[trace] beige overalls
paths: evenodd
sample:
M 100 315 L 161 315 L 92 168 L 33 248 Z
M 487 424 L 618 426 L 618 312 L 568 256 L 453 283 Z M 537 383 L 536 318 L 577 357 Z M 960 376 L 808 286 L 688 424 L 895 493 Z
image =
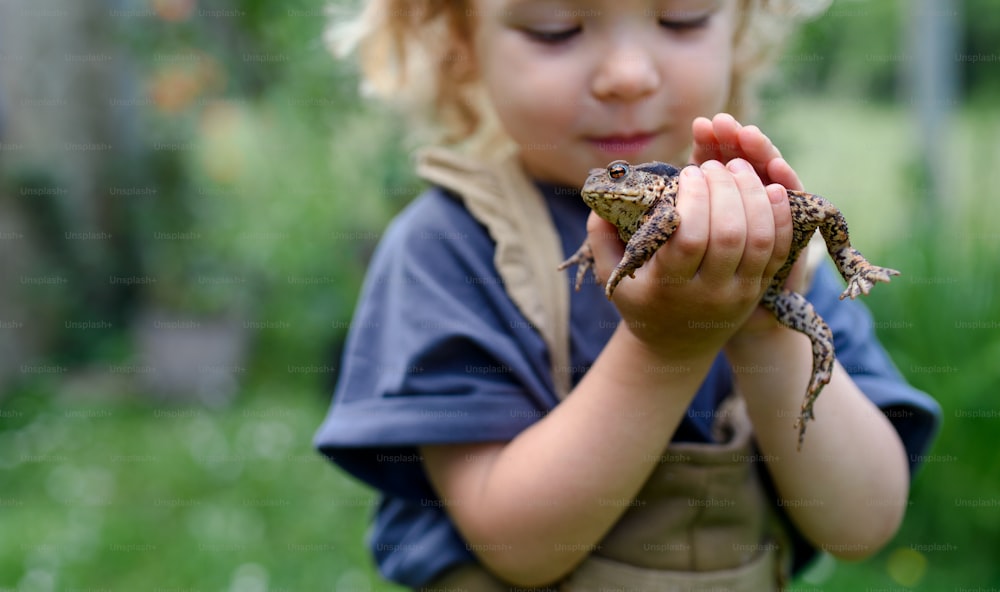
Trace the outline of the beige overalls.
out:
M 562 592 L 762 592 L 780 590 L 790 571 L 790 544 L 759 479 L 751 439 L 752 429 L 742 399 L 735 395 L 717 412 L 713 428 L 719 444 L 692 443 L 672 444 L 662 455 L 660 463 L 618 523 L 570 575 L 550 589 Z M 565 276 L 555 271 L 564 254 L 543 197 L 513 156 L 491 165 L 436 147 L 419 154 L 417 172 L 423 179 L 459 194 L 472 215 L 486 227 L 496 244 L 494 263 L 513 301 L 546 341 L 551 356 L 552 374 L 561 399 L 570 391 L 569 326 L 569 286 Z M 427 591 L 506 592 L 525 589 L 505 584 L 478 565 L 468 565 L 453 570 L 423 589 Z

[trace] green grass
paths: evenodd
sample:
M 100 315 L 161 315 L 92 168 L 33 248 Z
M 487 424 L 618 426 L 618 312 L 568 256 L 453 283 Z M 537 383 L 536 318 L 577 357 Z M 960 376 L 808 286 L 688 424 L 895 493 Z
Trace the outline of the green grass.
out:
M 28 590 L 106 589 L 111 590 L 397 590 L 381 582 L 361 541 L 375 500 L 372 492 L 344 476 L 311 449 L 310 439 L 326 409 L 320 394 L 299 389 L 253 389 L 227 410 L 211 411 L 198 407 L 161 407 L 135 402 L 75 404 L 43 392 L 23 393 L 5 402 L 0 440 L 0 467 L 4 468 L 0 492 L 0 587 Z

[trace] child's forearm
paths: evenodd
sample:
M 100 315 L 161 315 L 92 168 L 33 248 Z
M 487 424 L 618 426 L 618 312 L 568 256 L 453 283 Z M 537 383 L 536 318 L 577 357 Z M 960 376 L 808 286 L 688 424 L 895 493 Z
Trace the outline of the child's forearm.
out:
M 526 587 L 546 584 L 563 576 L 589 553 L 624 512 L 661 457 L 713 360 L 709 359 L 666 362 L 643 347 L 620 327 L 582 381 L 563 403 L 508 444 L 424 447 L 423 454 L 430 476 L 457 525 L 483 562 L 507 580 Z
M 731 343 L 726 352 L 735 372 L 737 385 L 745 397 L 761 453 L 773 478 L 786 511 L 806 537 L 819 547 L 841 558 L 861 558 L 871 555 L 888 542 L 898 528 L 905 510 L 909 484 L 909 474 L 905 450 L 896 432 L 886 417 L 858 388 L 843 368 L 837 364 L 831 381 L 823 390 L 815 405 L 815 420 L 809 423 L 801 451 L 797 450 L 798 432 L 792 425 L 800 412 L 805 387 L 811 372 L 811 353 L 809 339 L 788 329 L 778 328 L 752 339 Z

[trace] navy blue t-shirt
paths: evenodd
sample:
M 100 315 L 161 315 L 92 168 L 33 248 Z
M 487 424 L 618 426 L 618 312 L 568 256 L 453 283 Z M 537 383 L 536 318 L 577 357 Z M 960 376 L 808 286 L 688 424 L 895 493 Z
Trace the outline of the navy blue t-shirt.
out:
M 508 441 L 550 411 L 558 402 L 550 373 L 549 355 L 544 342 L 506 293 L 493 261 L 494 244 L 485 227 L 475 220 L 457 197 L 434 187 L 415 200 L 392 222 L 374 254 L 347 339 L 340 376 L 329 413 L 315 437 L 315 445 L 337 465 L 383 493 L 367 540 L 384 577 L 411 587 L 425 585 L 453 565 L 476 560 L 446 514 L 423 469 L 417 446 L 428 444 Z M 926 450 L 937 428 L 941 410 L 933 399 L 905 383 L 874 336 L 871 316 L 862 303 L 837 299 L 842 289 L 832 265 L 822 265 L 807 296 L 833 331 L 837 357 L 863 391 L 880 409 L 895 411 L 888 414 L 913 460 Z M 570 347 L 573 385 L 580 380 L 606 344 L 621 318 L 590 275 L 580 292 L 571 292 Z M 674 441 L 711 442 L 710 428 L 715 409 L 732 389 L 731 370 L 720 354 L 674 435 Z M 567 257 L 584 241 L 589 210 L 574 189 L 542 185 L 542 190 Z M 812 555 L 812 550 L 797 536 L 796 564 Z

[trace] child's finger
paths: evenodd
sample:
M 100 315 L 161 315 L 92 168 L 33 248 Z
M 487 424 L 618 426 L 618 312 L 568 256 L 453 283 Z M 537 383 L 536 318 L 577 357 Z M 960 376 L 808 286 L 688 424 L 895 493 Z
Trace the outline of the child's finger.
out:
M 803 190 L 804 188 L 802 183 L 794 169 L 782 158 L 779 157 L 767 162 L 764 178 L 774 183 L 779 183 L 788 189 L 797 190 Z
M 718 141 L 715 135 L 711 121 L 704 117 L 697 117 L 692 123 L 693 150 L 691 157 L 691 162 L 699 165 L 709 160 L 717 160 L 721 158 L 718 149 Z
M 793 235 L 793 222 L 789 203 L 786 188 L 780 184 L 772 183 L 765 188 L 771 205 L 774 227 L 774 244 L 770 263 L 765 271 L 765 277 L 772 277 L 784 263 L 787 259 L 789 254 Z
M 767 177 L 767 167 L 769 162 L 781 156 L 780 152 L 766 135 L 756 126 L 749 125 L 739 130 L 738 141 L 745 158 L 750 162 L 765 181 L 776 181 Z
M 721 162 L 726 163 L 735 158 L 740 158 L 744 156 L 743 151 L 739 142 L 739 135 L 742 125 L 731 115 L 727 113 L 719 113 L 712 119 L 712 123 L 715 135 L 718 141 Z
M 745 159 L 733 159 L 726 167 L 732 172 L 741 196 L 746 219 L 746 240 L 737 274 L 748 280 L 758 280 L 764 276 L 764 272 L 771 260 L 775 245 L 775 218 L 774 205 L 757 174 Z
M 762 132 L 756 125 L 746 125 L 739 131 L 738 138 L 740 144 L 747 157 L 752 160 L 764 162 L 781 157 L 780 152 L 767 135 Z
M 760 131 L 756 126 L 750 125 L 740 130 L 739 139 L 747 158 L 754 166 L 761 178 L 767 183 L 779 183 L 790 189 L 802 190 L 802 185 L 797 175 L 787 162 L 782 159 L 780 152 L 767 136 Z
M 709 281 L 714 282 L 728 281 L 738 269 L 745 247 L 747 235 L 746 216 L 741 192 L 732 173 L 719 162 L 710 161 L 701 166 L 708 183 L 710 198 L 709 244 L 699 273 Z
M 694 277 L 700 267 L 708 245 L 710 226 L 710 198 L 708 185 L 703 172 L 698 166 L 688 166 L 682 170 L 677 198 L 675 206 L 682 223 L 675 235 L 670 239 L 669 248 L 660 250 L 657 255 L 664 258 L 664 262 L 675 276 L 687 279 Z

